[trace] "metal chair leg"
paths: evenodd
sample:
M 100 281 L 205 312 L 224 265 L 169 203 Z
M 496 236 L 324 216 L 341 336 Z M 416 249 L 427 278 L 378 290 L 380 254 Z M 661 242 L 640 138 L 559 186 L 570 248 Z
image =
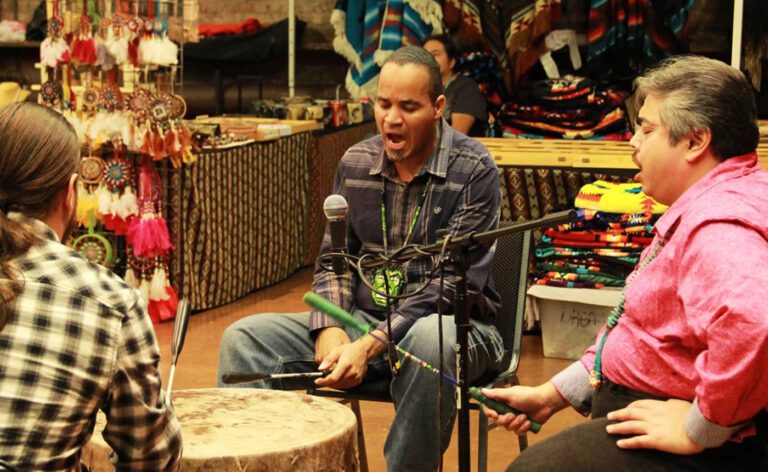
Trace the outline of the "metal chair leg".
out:
M 369 472 L 367 459 L 367 455 L 363 428 L 363 424 L 359 402 L 358 400 L 350 400 L 350 406 L 357 420 L 358 455 L 360 466 L 360 472 Z
M 487 462 L 488 440 L 488 420 L 480 409 L 478 412 L 478 445 L 477 472 L 487 472 Z

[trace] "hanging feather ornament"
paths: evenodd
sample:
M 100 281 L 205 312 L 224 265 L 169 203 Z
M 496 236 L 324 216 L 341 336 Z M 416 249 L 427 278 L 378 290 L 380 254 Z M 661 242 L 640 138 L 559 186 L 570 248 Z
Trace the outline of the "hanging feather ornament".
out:
M 155 20 L 154 30 L 156 35 L 159 39 L 158 43 L 156 44 L 155 59 L 157 65 L 164 66 L 178 65 L 178 46 L 168 37 L 168 22 L 167 18 Z
M 150 300 L 157 301 L 169 300 L 169 296 L 166 290 L 166 285 L 167 279 L 166 272 L 160 258 L 156 257 L 155 259 L 156 263 L 154 272 L 150 284 Z
M 139 285 L 139 281 L 136 277 L 133 268 L 129 266 L 127 266 L 125 274 L 123 278 L 127 285 L 132 288 L 138 288 Z
M 164 257 L 159 257 L 155 259 L 155 269 L 150 283 L 149 292 L 149 308 L 150 316 L 153 320 L 157 319 L 161 322 L 174 319 L 178 303 L 178 297 L 175 291 L 171 286 L 167 276 L 167 263 Z
M 70 62 L 70 49 L 63 37 L 63 21 L 58 13 L 58 2 L 54 0 L 53 7 L 54 16 L 49 20 L 48 25 L 47 36 L 40 45 L 40 61 L 45 67 L 55 68 Z
M 92 65 L 96 63 L 97 59 L 96 47 L 94 39 L 92 35 L 91 27 L 92 25 L 91 20 L 86 13 L 87 9 L 86 0 L 84 0 L 83 8 L 84 8 L 83 14 L 80 18 L 80 30 L 78 35 L 73 39 L 71 51 L 72 61 L 81 64 Z
M 150 299 L 148 310 L 153 321 L 160 322 L 171 320 L 175 318 L 175 315 L 178 304 L 178 297 L 175 291 L 167 281 L 166 286 L 166 291 L 168 296 L 167 300 L 158 301 Z
M 171 243 L 166 222 L 161 213 L 160 190 L 160 178 L 154 166 L 147 156 L 143 156 L 139 171 L 139 198 L 140 216 L 133 219 L 126 235 L 128 243 L 132 246 L 135 255 L 141 257 L 152 257 L 166 254 L 174 247 Z
M 153 272 L 155 265 L 153 258 L 145 258 L 136 256 L 130 246 L 126 248 L 127 266 L 125 281 L 132 287 L 138 290 L 140 298 L 143 300 L 144 306 L 148 306 L 150 301 L 149 294 L 150 283 L 149 280 Z M 153 317 L 153 322 L 159 322 L 159 318 L 157 321 Z
M 106 17 L 103 17 L 99 23 L 99 33 L 94 37 L 97 55 L 96 65 L 105 71 L 113 68 L 117 63 L 116 59 L 108 46 L 107 40 L 111 32 L 111 23 L 110 19 Z
M 118 216 L 129 222 L 133 217 L 137 216 L 139 212 L 138 201 L 136 196 L 133 192 L 131 186 L 127 185 L 120 199 L 120 203 Z
M 144 29 L 144 35 L 138 51 L 139 63 L 146 65 L 153 65 L 166 67 L 178 64 L 178 47 L 168 36 L 168 24 L 167 15 L 161 18 L 160 15 L 161 2 L 155 2 L 155 18 L 149 17 L 145 20 Z M 152 7 L 148 6 L 149 14 Z
M 80 181 L 78 189 L 78 203 L 76 211 L 76 219 L 80 226 L 87 227 L 89 220 L 90 213 L 98 211 L 98 196 L 95 191 L 93 191 L 81 181 Z
M 110 230 L 118 234 L 123 235 L 127 233 L 129 229 L 131 221 L 138 213 L 135 202 L 132 208 L 123 208 L 123 204 L 128 200 L 123 200 L 120 194 L 126 187 L 132 178 L 130 165 L 127 160 L 120 155 L 119 147 L 115 145 L 113 157 L 106 162 L 103 171 L 103 181 L 110 191 L 109 203 L 105 211 L 100 204 L 100 209 L 105 227 Z
M 128 61 L 128 47 L 129 39 L 127 35 L 123 33 L 123 22 L 120 15 L 115 15 L 112 21 L 111 28 L 107 29 L 105 41 L 105 46 L 113 57 L 116 64 L 119 65 L 125 65 Z

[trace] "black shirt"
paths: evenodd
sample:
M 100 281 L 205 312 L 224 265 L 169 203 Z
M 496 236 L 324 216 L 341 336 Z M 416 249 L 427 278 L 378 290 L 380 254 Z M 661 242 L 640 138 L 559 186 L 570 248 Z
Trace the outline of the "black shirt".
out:
M 452 80 L 448 84 L 445 91 L 446 101 L 446 107 L 443 115 L 450 124 L 451 122 L 451 113 L 461 113 L 473 116 L 475 120 L 468 134 L 470 136 L 480 137 L 485 136 L 488 118 L 487 113 L 487 104 L 485 99 L 479 89 L 477 84 L 471 77 L 463 76 L 458 76 Z

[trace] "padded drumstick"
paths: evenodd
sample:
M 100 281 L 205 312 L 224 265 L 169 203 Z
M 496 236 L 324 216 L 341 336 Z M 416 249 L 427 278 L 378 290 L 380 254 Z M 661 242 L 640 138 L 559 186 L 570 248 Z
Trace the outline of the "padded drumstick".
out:
M 170 403 L 171 392 L 177 363 L 182 350 L 188 325 L 191 308 L 187 298 L 182 298 L 178 303 L 173 332 L 171 350 L 172 358 L 168 386 L 166 393 L 166 397 Z
M 352 327 L 364 334 L 368 334 L 376 340 L 381 343 L 388 346 L 388 342 L 375 334 L 368 325 L 356 319 L 346 311 L 324 298 L 312 292 L 306 292 L 303 298 L 304 302 L 316 309 L 323 312 L 344 324 Z M 441 375 L 453 384 L 458 386 L 458 381 L 452 376 L 437 369 L 426 362 L 395 344 L 395 348 L 404 358 L 415 362 L 420 366 L 435 374 Z
M 351 326 L 364 334 L 369 334 L 380 342 L 386 344 L 384 340 L 369 331 L 369 326 L 361 322 L 353 317 L 347 312 L 326 299 L 312 292 L 306 292 L 303 298 L 304 302 L 316 309 L 328 315 L 346 325 Z M 501 414 L 510 413 L 520 414 L 521 413 L 505 404 L 489 399 L 478 389 L 474 387 L 470 387 L 469 391 L 471 396 L 480 402 Z M 428 370 L 442 375 L 455 385 L 459 385 L 457 381 L 449 375 L 441 372 L 415 356 L 396 345 L 396 349 L 407 358 L 409 358 Z M 531 431 L 537 434 L 541 427 L 541 424 L 528 418 L 531 423 Z
M 483 391 L 476 387 L 470 387 L 468 392 L 475 400 L 500 414 L 512 413 L 516 415 L 523 414 L 519 411 L 502 402 L 491 399 L 481 392 Z M 539 432 L 542 424 L 529 418 L 528 419 L 531 425 L 530 431 L 535 434 Z
M 322 312 L 327 314 L 338 321 L 348 326 L 350 326 L 356 329 L 362 334 L 367 334 L 369 331 L 369 326 L 353 317 L 349 313 L 323 297 L 312 292 L 307 292 L 303 298 L 304 302 Z

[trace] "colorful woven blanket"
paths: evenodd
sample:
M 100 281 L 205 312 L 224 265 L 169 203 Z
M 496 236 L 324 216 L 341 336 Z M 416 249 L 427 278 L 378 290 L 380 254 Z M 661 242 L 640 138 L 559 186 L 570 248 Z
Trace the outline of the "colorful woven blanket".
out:
M 587 61 L 594 70 L 614 68 L 625 70 L 627 68 L 637 71 L 667 56 L 686 52 L 687 23 L 688 13 L 694 4 L 694 0 L 590 0 Z
M 405 45 L 419 45 L 430 34 L 442 32 L 442 11 L 440 3 L 435 0 L 338 0 L 330 19 L 336 33 L 333 43 L 335 51 L 345 57 L 351 63 L 346 80 L 346 87 L 353 98 L 370 97 L 375 96 L 377 80 L 381 64 L 391 52 Z

